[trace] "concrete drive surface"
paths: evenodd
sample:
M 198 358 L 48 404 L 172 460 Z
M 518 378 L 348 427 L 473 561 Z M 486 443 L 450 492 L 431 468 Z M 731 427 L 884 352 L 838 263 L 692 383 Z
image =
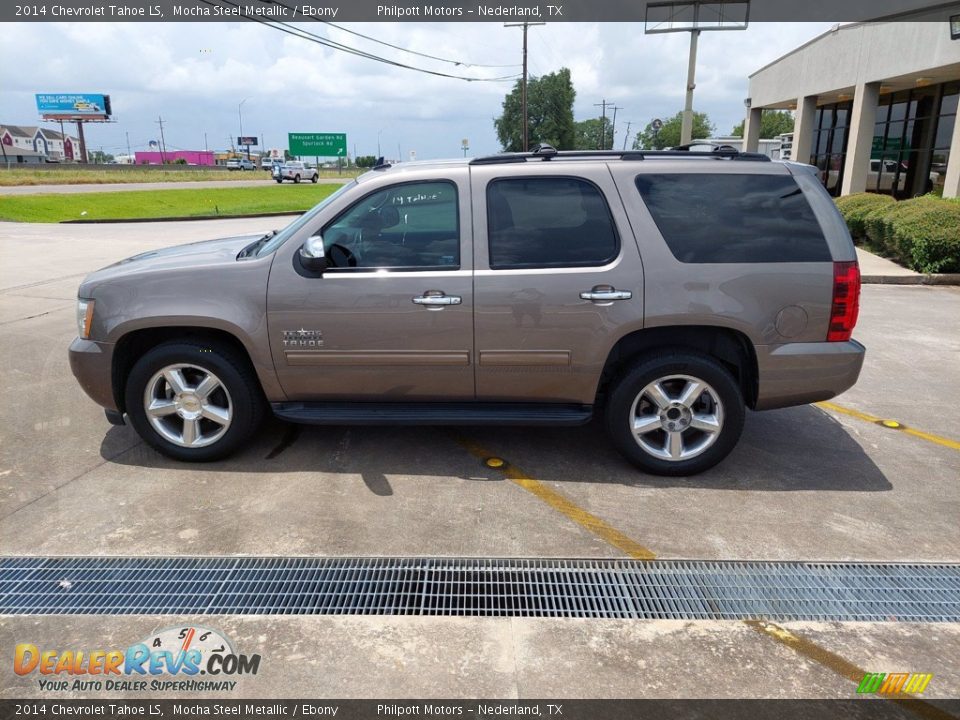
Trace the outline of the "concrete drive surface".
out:
M 176 464 L 145 447 L 130 427 L 111 427 L 70 375 L 65 349 L 75 334 L 74 296 L 84 273 L 148 248 L 283 226 L 282 218 L 175 223 L 83 226 L 0 225 L 0 552 L 9 555 L 223 555 L 623 557 L 623 549 L 582 519 L 593 516 L 652 555 L 665 558 L 959 562 L 960 558 L 960 326 L 960 288 L 913 286 L 866 286 L 856 337 L 869 348 L 860 383 L 831 404 L 749 414 L 740 445 L 721 466 L 694 478 L 662 479 L 640 474 L 616 455 L 598 424 L 579 429 L 299 428 L 272 421 L 239 457 L 198 467 Z M 238 684 L 238 696 L 503 696 L 544 697 L 684 696 L 853 697 L 856 685 L 830 665 L 830 652 L 865 670 L 931 672 L 936 675 L 925 697 L 960 696 L 960 626 L 939 624 L 791 624 L 787 626 L 828 653 L 806 656 L 777 636 L 740 623 L 586 620 L 292 617 L 206 617 L 197 621 L 230 633 L 242 651 L 264 654 L 263 673 Z M 53 647 L 127 646 L 157 627 L 187 622 L 181 618 L 8 617 L 2 620 L 1 649 L 15 642 L 49 643 Z M 40 693 L 36 685 L 15 677 L 7 656 L 0 657 L 0 683 L 9 697 Z M 485 454 L 504 458 L 533 482 L 524 484 L 480 462 Z M 908 428 L 888 429 L 878 419 L 895 419 Z

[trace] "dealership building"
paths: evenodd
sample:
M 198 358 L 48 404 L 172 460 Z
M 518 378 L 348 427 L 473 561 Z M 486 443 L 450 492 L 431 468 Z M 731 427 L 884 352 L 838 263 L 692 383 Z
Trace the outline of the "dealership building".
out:
M 960 90 L 960 39 L 950 22 L 889 22 L 841 24 L 750 75 L 744 136 L 747 150 L 757 151 L 762 110 L 794 110 L 795 122 L 790 159 L 816 165 L 822 182 L 834 196 L 866 191 L 885 193 L 904 198 L 932 191 L 951 197 L 960 197 L 960 124 L 957 119 Z

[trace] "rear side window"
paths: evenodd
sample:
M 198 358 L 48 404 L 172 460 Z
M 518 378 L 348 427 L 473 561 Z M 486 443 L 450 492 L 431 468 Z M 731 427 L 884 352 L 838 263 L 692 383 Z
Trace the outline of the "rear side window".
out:
M 584 179 L 557 177 L 501 179 L 491 181 L 487 187 L 487 211 L 490 267 L 494 269 L 599 266 L 612 261 L 619 253 L 619 240 L 607 202 L 599 188 Z
M 791 176 L 732 174 L 641 174 L 636 179 L 636 186 L 673 255 L 683 263 L 754 263 L 831 261 L 831 256 L 821 228 L 800 188 Z

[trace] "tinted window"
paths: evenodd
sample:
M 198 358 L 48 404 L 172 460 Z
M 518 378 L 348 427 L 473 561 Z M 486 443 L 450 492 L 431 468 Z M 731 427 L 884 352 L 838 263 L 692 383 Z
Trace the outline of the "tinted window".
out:
M 645 174 L 636 177 L 636 185 L 668 246 L 678 261 L 689 263 L 739 263 L 831 261 L 831 256 L 821 229 L 804 195 L 791 176 L 726 174 Z
M 436 181 L 397 185 L 377 192 L 359 201 L 323 230 L 324 246 L 332 266 L 340 268 L 406 268 L 455 269 L 459 267 L 460 253 L 457 188 L 452 182 Z
M 489 183 L 487 190 L 487 209 L 490 267 L 496 269 L 604 265 L 618 255 L 618 238 L 609 208 L 600 190 L 589 182 L 574 178 L 497 179 Z

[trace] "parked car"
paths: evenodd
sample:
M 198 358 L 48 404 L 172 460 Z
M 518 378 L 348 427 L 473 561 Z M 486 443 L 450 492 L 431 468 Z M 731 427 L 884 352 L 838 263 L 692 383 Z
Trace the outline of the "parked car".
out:
M 283 161 L 276 158 L 272 158 L 267 156 L 261 158 L 260 163 L 261 169 L 268 171 L 272 171 L 273 165 L 282 165 Z
M 246 158 L 234 158 L 227 161 L 226 166 L 229 170 L 235 170 L 242 171 L 251 170 L 251 171 L 256 169 L 254 163 L 250 160 Z
M 291 180 L 295 183 L 299 183 L 303 180 L 309 180 L 314 183 L 318 182 L 319 176 L 318 171 L 314 168 L 308 168 L 303 162 L 297 161 L 289 161 L 281 165 L 275 165 L 273 168 L 273 177 L 277 183 L 281 183 L 285 180 Z
M 765 410 L 831 399 L 856 383 L 866 350 L 851 337 L 858 315 L 860 280 L 855 251 L 845 223 L 811 167 L 734 151 L 563 153 L 541 146 L 531 153 L 378 168 L 350 182 L 279 232 L 196 243 L 141 254 L 88 275 L 79 288 L 77 337 L 69 349 L 71 366 L 82 387 L 115 424 L 129 421 L 149 445 L 180 461 L 219 459 L 245 446 L 268 410 L 284 420 L 311 424 L 506 425 L 579 426 L 600 415 L 616 449 L 645 472 L 687 476 L 710 468 L 730 453 L 741 433 L 746 409 Z

